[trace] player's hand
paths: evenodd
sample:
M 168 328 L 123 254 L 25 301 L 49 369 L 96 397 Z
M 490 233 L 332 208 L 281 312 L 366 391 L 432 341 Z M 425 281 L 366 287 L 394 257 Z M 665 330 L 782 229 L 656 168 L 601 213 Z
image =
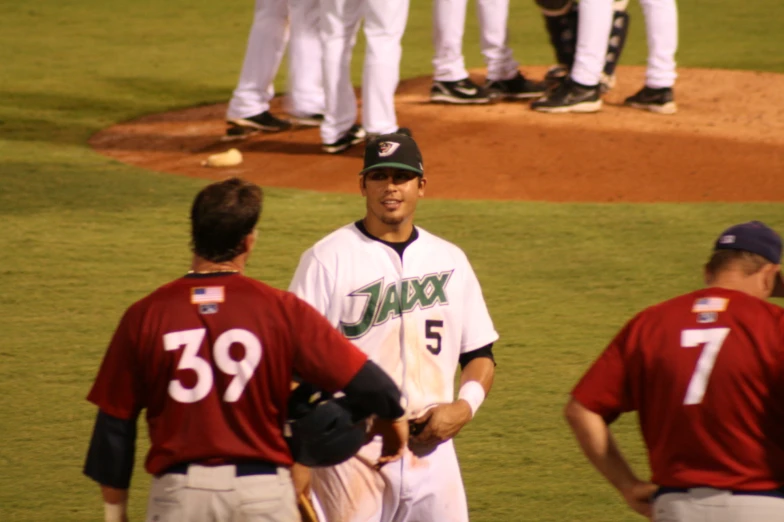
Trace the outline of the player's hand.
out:
M 472 418 L 471 408 L 465 400 L 459 400 L 452 403 L 440 404 L 428 410 L 414 420 L 414 424 L 424 426 L 420 433 L 412 437 L 412 441 L 425 445 L 442 443 L 454 437 Z
M 401 459 L 407 446 L 409 435 L 409 428 L 408 423 L 405 419 L 396 421 L 392 421 L 381 419 L 375 419 L 373 426 L 373 433 L 382 436 L 382 453 L 377 464 L 377 468 L 381 467 L 385 464 Z
M 629 507 L 638 513 L 648 518 L 652 518 L 652 496 L 658 488 L 658 486 L 649 482 L 639 481 L 620 491 Z

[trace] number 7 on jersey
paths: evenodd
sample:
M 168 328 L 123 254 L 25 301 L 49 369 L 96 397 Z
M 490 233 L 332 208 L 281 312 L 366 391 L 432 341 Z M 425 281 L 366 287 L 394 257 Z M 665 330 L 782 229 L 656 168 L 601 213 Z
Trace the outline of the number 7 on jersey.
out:
M 690 405 L 700 404 L 704 396 L 709 378 L 720 350 L 730 330 L 726 328 L 696 329 L 686 329 L 681 332 L 681 348 L 692 348 L 704 345 L 688 386 L 683 405 Z

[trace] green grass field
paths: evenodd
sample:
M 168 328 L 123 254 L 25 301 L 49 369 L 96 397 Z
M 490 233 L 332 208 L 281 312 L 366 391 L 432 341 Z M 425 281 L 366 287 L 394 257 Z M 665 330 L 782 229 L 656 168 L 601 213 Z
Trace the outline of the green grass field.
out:
M 93 153 L 85 144 L 91 134 L 112 123 L 167 109 L 227 101 L 236 80 L 252 15 L 252 2 L 45 0 L 36 3 L 0 2 L 0 275 L 0 396 L 0 521 L 86 521 L 102 519 L 98 488 L 80 473 L 95 411 L 84 399 L 116 322 L 127 305 L 185 270 L 188 262 L 187 212 L 192 196 L 205 182 L 129 168 Z M 419 224 L 461 245 L 473 261 L 502 340 L 497 345 L 498 372 L 493 393 L 457 441 L 474 521 L 621 521 L 638 519 L 585 463 L 561 418 L 561 408 L 571 386 L 613 333 L 638 308 L 700 285 L 699 269 L 713 236 L 730 223 L 756 218 L 782 229 L 781 206 L 771 204 L 631 205 L 459 202 L 429 199 L 423 203 Z M 784 14 L 782 1 L 694 0 L 681 4 L 681 66 L 784 71 L 784 36 L 779 27 Z M 280 287 L 286 287 L 301 252 L 322 235 L 363 213 L 359 197 L 268 189 L 260 246 L 248 273 Z M 530 0 L 512 2 L 510 41 L 522 63 L 547 64 L 552 60 L 540 17 Z M 430 2 L 414 1 L 405 43 L 403 77 L 430 74 Z M 622 446 L 642 474 L 646 463 L 633 417 L 616 426 Z M 645 58 L 645 38 L 638 4 L 632 5 L 633 33 L 622 63 L 639 65 Z M 137 464 L 131 503 L 132 520 L 142 519 L 149 478 Z M 481 66 L 473 6 L 464 49 L 469 66 Z

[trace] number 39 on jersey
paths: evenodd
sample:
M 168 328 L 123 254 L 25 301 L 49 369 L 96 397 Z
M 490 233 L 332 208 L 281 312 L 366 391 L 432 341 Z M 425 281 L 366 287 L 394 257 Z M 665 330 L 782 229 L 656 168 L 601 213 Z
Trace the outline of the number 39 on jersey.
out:
M 247 384 L 261 361 L 262 355 L 262 345 L 257 336 L 245 329 L 231 329 L 221 334 L 212 346 L 213 360 L 218 369 L 225 374 L 234 376 L 223 396 L 223 400 L 230 403 L 235 402 L 240 398 Z M 175 351 L 184 349 L 176 370 L 190 369 L 196 373 L 196 384 L 190 388 L 186 388 L 179 379 L 171 379 L 168 388 L 169 395 L 175 400 L 182 403 L 194 403 L 206 398 L 213 386 L 214 378 L 212 366 L 204 359 L 198 356 L 198 352 L 204 341 L 206 330 L 202 328 L 167 333 L 163 337 L 165 351 Z M 235 343 L 244 347 L 244 355 L 242 359 L 236 360 L 230 356 L 230 348 Z

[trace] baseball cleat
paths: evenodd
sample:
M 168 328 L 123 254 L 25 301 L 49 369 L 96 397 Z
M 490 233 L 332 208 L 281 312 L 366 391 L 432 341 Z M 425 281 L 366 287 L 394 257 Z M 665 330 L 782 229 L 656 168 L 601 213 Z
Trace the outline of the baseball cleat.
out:
M 674 100 L 673 90 L 671 87 L 659 88 L 658 89 L 645 86 L 635 94 L 625 99 L 624 104 L 630 107 L 649 111 L 660 114 L 675 114 L 677 111 L 677 106 Z
M 549 68 L 545 75 L 544 80 L 550 90 L 555 89 L 563 83 L 569 75 L 570 70 L 568 66 L 563 64 L 559 64 Z
M 538 82 L 527 79 L 518 71 L 516 75 L 512 78 L 507 80 L 487 80 L 484 86 L 485 90 L 494 98 L 509 100 L 532 98 L 539 97 L 543 95 L 546 89 L 546 82 Z
M 591 113 L 599 111 L 602 106 L 602 100 L 600 96 L 599 86 L 586 86 L 579 84 L 568 78 L 561 85 L 551 92 L 531 103 L 531 108 L 539 112 L 556 113 L 567 113 L 571 112 L 582 113 Z
M 253 116 L 241 118 L 231 118 L 226 121 L 230 125 L 268 132 L 278 132 L 290 129 L 292 125 L 289 121 L 278 118 L 273 115 L 268 111 L 263 112 Z
M 315 113 L 314 114 L 292 115 L 290 116 L 290 120 L 292 124 L 301 126 L 312 127 L 316 127 L 320 126 L 323 122 L 324 118 L 323 114 Z
M 363 141 L 367 137 L 367 133 L 359 124 L 355 124 L 339 139 L 333 143 L 322 145 L 322 149 L 326 152 L 331 154 L 335 154 L 343 152 L 355 145 Z
M 434 81 L 430 93 L 430 101 L 438 103 L 459 104 L 485 104 L 491 101 L 489 93 L 483 88 L 474 83 L 469 77 L 461 80 L 452 82 L 446 81 Z
M 245 139 L 261 131 L 253 128 L 245 127 L 229 123 L 225 134 L 221 137 L 220 141 L 226 142 L 231 141 L 236 141 Z

